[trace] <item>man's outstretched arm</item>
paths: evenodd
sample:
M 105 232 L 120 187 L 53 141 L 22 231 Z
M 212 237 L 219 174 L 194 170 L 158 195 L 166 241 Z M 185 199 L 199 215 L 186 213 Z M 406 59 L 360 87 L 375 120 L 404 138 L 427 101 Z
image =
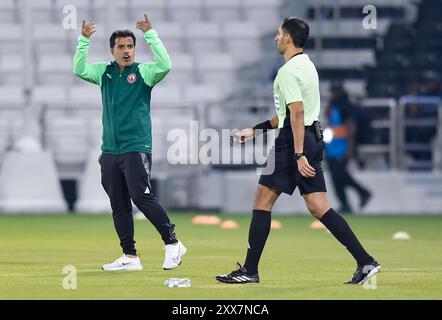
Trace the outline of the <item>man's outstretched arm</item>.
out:
M 263 134 L 264 133 L 268 130 L 274 129 L 278 128 L 279 123 L 279 119 L 277 115 L 271 119 L 264 122 L 258 124 L 253 127 L 253 128 L 254 131 L 258 130 L 262 130 Z M 256 135 L 256 132 L 255 133 Z
M 279 120 L 278 116 L 276 116 L 271 119 L 258 124 L 251 128 L 242 129 L 238 131 L 231 136 L 231 142 L 232 146 L 235 142 L 244 143 L 253 138 L 259 133 L 264 133 L 269 130 L 278 128 Z M 259 130 L 258 132 L 256 131 Z
M 137 22 L 137 28 L 143 32 L 144 37 L 150 48 L 154 56 L 155 62 L 145 63 L 139 65 L 139 69 L 142 76 L 145 82 L 148 86 L 152 87 L 162 80 L 169 72 L 171 69 L 171 61 L 168 53 L 164 45 L 158 36 L 157 32 L 152 28 L 152 24 L 145 13 L 145 19 Z
M 86 23 L 83 19 L 82 29 L 82 33 L 78 39 L 78 43 L 75 54 L 73 60 L 73 73 L 82 79 L 95 84 L 101 85 L 101 78 L 106 68 L 107 63 L 101 63 L 87 64 L 87 60 L 90 41 L 90 37 L 95 31 L 95 25 L 92 23 Z

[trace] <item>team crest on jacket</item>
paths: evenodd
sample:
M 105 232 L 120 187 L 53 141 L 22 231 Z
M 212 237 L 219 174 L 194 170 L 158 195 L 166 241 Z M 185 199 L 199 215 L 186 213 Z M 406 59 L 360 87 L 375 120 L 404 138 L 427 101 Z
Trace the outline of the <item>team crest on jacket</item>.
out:
M 132 73 L 128 75 L 127 79 L 128 83 L 133 84 L 135 81 L 136 83 L 136 80 L 137 78 L 135 73 Z

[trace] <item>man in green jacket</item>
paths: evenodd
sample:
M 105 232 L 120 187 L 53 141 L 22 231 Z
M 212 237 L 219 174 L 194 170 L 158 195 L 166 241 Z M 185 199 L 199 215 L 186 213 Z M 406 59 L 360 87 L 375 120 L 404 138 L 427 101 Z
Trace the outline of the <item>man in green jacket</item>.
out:
M 84 80 L 100 86 L 102 95 L 103 113 L 102 117 L 103 129 L 100 163 L 101 167 L 102 184 L 109 197 L 113 213 L 113 219 L 123 252 L 122 256 L 112 263 L 101 266 L 105 270 L 139 270 L 143 269 L 135 247 L 131 199 L 156 228 L 165 244 L 165 259 L 162 268 L 166 270 L 177 268 L 181 263 L 181 259 L 188 249 L 177 239 L 174 229 L 175 225 L 171 223 L 165 211 L 152 193 L 150 180 L 152 157 L 152 142 L 150 104 L 152 88 L 166 76 L 172 67 L 168 52 L 145 14 L 145 19 L 137 22 L 137 28 L 141 30 L 155 58 L 155 62 L 141 63 L 134 62 L 136 41 L 134 34 L 128 30 L 120 30 L 113 32 L 110 38 L 110 50 L 115 60 L 114 62 L 86 64 L 91 35 L 95 32 L 96 25 L 84 21 L 73 61 L 73 73 Z

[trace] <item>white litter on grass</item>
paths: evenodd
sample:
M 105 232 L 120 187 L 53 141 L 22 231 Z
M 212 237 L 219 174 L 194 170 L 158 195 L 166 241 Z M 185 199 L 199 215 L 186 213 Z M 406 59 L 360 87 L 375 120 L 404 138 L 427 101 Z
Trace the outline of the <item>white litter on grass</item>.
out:
M 403 231 L 399 231 L 395 233 L 392 238 L 394 239 L 392 240 L 410 240 L 411 238 L 410 234 L 406 233 L 408 232 Z

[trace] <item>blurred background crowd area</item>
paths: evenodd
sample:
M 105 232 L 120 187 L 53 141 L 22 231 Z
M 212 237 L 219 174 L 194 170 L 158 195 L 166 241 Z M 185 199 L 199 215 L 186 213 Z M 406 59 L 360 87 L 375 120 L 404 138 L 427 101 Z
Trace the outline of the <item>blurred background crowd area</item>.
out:
M 81 198 L 100 193 L 98 157 L 101 135 L 101 98 L 99 88 L 75 78 L 72 72 L 72 59 L 83 19 L 96 22 L 98 31 L 92 37 L 88 62 L 107 61 L 111 59 L 108 42 L 111 31 L 129 28 L 137 35 L 137 61 L 144 62 L 154 59 L 135 23 L 147 13 L 169 52 L 173 63 L 173 70 L 153 91 L 152 102 L 154 178 L 157 182 L 157 192 L 169 208 L 216 209 L 226 211 L 243 211 L 242 206 L 222 207 L 227 203 L 246 202 L 237 189 L 250 190 L 244 183 L 250 180 L 251 189 L 257 180 L 253 155 L 243 151 L 233 155 L 239 159 L 233 164 L 174 166 L 167 159 L 169 130 L 180 128 L 189 133 L 189 143 L 200 147 L 203 142 L 190 137 L 189 121 L 198 121 L 199 129 L 210 128 L 217 130 L 249 127 L 274 115 L 272 82 L 283 61 L 275 49 L 274 34 L 285 16 L 296 16 L 306 20 L 310 26 L 310 38 L 305 49 L 319 71 L 322 108 L 321 123 L 339 133 L 326 149 L 326 159 L 343 158 L 354 173 L 372 189 L 391 191 L 396 186 L 401 197 L 421 198 L 429 211 L 441 212 L 442 184 L 442 111 L 441 107 L 442 85 L 442 13 L 439 0 L 338 0 L 334 1 L 268 0 L 129 0 L 117 1 L 93 0 L 1 0 L 0 9 L 0 211 L 14 211 L 12 184 L 35 183 L 35 190 L 42 184 L 37 175 L 29 181 L 24 168 L 31 164 L 33 174 L 47 170 L 61 186 L 63 205 L 52 210 L 100 211 L 97 199 L 82 207 Z M 376 202 L 366 208 L 374 212 L 402 210 L 398 207 L 389 207 L 378 193 Z M 23 162 L 7 156 L 41 151 L 45 155 L 39 171 L 37 156 L 27 157 Z M 346 139 L 345 150 L 337 150 L 343 145 L 335 142 L 340 138 Z M 362 22 L 369 18 L 369 27 Z M 220 154 L 232 151 L 221 149 Z

